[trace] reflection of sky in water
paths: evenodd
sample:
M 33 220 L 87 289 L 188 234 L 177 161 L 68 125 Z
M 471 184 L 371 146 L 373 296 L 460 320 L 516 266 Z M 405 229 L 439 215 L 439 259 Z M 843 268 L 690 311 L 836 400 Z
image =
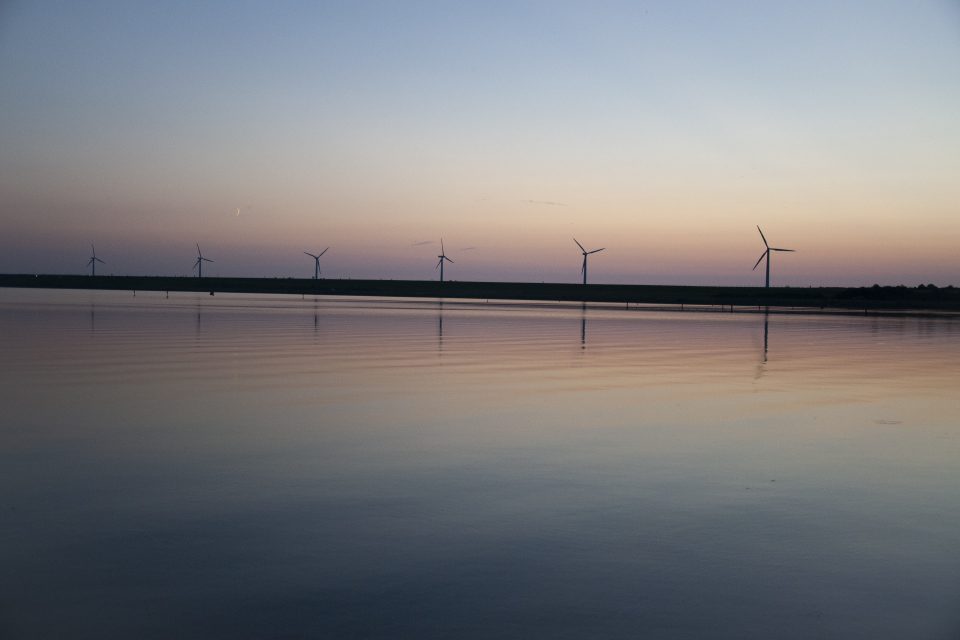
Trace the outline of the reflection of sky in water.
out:
M 363 636 L 720 637 L 949 637 L 960 628 L 960 448 L 956 383 L 960 376 L 960 324 L 948 319 L 770 316 L 764 359 L 764 315 L 666 312 L 424 302 L 217 296 L 3 290 L 0 301 L 2 552 L 3 635 L 101 637 Z

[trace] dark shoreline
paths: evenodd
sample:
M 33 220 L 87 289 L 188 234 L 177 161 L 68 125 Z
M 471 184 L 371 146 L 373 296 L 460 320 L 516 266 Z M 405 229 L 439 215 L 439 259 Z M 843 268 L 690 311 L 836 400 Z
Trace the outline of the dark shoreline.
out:
M 744 311 L 768 307 L 807 312 L 831 311 L 864 312 L 960 312 L 960 289 L 927 287 L 919 288 L 898 287 L 824 288 L 683 286 L 497 282 L 323 279 L 221 278 L 0 274 L 0 287 L 25 288 L 232 293 L 471 299 L 579 302 L 739 307 Z

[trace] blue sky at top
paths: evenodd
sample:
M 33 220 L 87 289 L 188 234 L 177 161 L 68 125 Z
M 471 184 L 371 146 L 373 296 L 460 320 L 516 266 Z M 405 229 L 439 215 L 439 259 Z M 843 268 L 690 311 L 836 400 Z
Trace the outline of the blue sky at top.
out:
M 456 250 L 475 246 L 450 275 L 462 279 L 575 280 L 580 262 L 571 238 L 608 249 L 590 267 L 597 281 L 755 284 L 759 275 L 749 270 L 763 246 L 753 225 L 760 224 L 774 243 L 799 249 L 774 267 L 780 284 L 960 283 L 960 118 L 960 8 L 952 2 L 762 2 L 261 3 L 13 2 L 0 7 L 0 225 L 0 271 L 81 272 L 92 242 L 118 273 L 187 274 L 196 241 L 216 255 L 220 275 L 303 275 L 313 267 L 300 251 L 331 245 L 325 274 L 335 277 L 435 277 L 433 247 L 415 243 L 442 238 Z

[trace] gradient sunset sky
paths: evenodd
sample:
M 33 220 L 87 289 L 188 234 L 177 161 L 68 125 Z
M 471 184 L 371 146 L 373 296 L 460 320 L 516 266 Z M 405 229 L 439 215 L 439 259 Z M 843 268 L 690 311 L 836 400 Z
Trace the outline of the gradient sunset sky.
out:
M 121 275 L 190 275 L 198 242 L 212 263 L 203 275 L 312 277 L 312 254 L 331 246 L 320 262 L 324 277 L 435 279 L 440 238 L 454 264 L 446 266 L 447 279 L 577 282 L 582 258 L 573 236 L 588 249 L 607 248 L 590 258 L 590 282 L 625 283 L 763 285 L 759 224 L 772 246 L 797 250 L 773 255 L 771 285 L 960 284 L 960 1 L 779 2 L 172 2 L 6 0 L 0 7 L 0 272 L 86 273 L 91 243 L 105 263 L 97 272 Z

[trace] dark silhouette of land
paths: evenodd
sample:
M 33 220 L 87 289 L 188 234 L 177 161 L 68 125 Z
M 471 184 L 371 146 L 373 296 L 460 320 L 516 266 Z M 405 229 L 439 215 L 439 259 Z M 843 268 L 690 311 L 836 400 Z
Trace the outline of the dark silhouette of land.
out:
M 802 308 L 807 311 L 821 310 L 876 311 L 960 311 L 960 288 L 927 286 L 913 288 L 901 286 L 846 288 L 740 287 L 634 285 L 546 283 L 388 280 L 156 277 L 0 274 L 0 287 L 148 291 L 399 297 L 591 302 L 623 304 L 643 304 L 740 307 L 745 311 L 750 307 Z

